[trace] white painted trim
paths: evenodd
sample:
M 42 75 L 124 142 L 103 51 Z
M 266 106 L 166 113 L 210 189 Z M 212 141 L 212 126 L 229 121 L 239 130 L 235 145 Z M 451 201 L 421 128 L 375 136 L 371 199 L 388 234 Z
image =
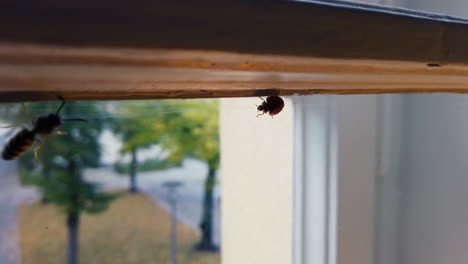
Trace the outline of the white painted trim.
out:
M 362 96 L 310 96 L 294 98 L 295 108 L 294 171 L 294 223 L 293 248 L 294 264 L 370 264 L 374 261 L 375 219 L 375 180 L 378 132 L 378 103 L 376 95 L 364 95 Z
M 328 248 L 330 241 L 328 223 L 333 222 L 329 213 L 329 185 L 330 173 L 332 172 L 330 159 L 331 155 L 330 139 L 332 134 L 330 125 L 331 101 L 331 96 L 318 95 L 318 96 L 293 97 L 295 108 L 294 145 L 294 209 L 293 260 L 294 264 L 312 263 L 317 264 L 327 264 L 330 257 Z
M 303 247 L 305 242 L 303 234 L 304 226 L 304 189 L 303 191 L 304 183 L 304 150 L 302 142 L 304 135 L 304 116 L 303 97 L 293 97 L 294 111 L 294 129 L 293 133 L 294 137 L 293 142 L 293 197 L 293 222 L 292 220 L 293 226 L 292 228 L 293 232 L 292 250 L 293 256 L 292 264 L 300 264 L 304 263 L 304 252 Z
M 327 198 L 327 228 L 328 234 L 327 238 L 328 242 L 327 247 L 327 264 L 333 264 L 337 263 L 337 258 L 338 250 L 337 252 L 338 238 L 338 213 L 339 205 L 338 203 L 339 199 L 338 156 L 338 143 L 337 112 L 337 106 L 336 97 L 329 96 L 327 102 L 328 111 L 327 112 L 327 133 L 328 137 L 327 160 L 328 175 L 327 180 L 327 189 L 328 193 Z

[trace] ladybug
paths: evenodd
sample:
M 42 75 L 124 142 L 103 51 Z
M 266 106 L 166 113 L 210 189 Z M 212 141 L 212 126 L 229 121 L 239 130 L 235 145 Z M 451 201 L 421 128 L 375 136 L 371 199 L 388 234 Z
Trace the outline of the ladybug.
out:
M 262 97 L 259 98 L 263 100 L 262 104 L 257 106 L 257 110 L 261 112 L 263 113 L 258 114 L 257 117 L 261 115 L 263 115 L 267 113 L 273 118 L 274 115 L 276 115 L 281 112 L 284 106 L 284 102 L 282 98 L 274 95 L 275 96 L 268 96 L 265 101 Z

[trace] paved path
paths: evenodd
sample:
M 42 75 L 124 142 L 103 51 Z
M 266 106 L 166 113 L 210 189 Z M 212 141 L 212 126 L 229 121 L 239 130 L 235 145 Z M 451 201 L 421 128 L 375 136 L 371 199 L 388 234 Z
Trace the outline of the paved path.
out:
M 0 159 L 0 264 L 20 264 L 20 252 L 18 243 L 17 220 L 17 206 L 21 203 L 27 201 L 31 201 L 38 198 L 36 191 L 32 188 L 25 188 L 20 186 L 18 179 L 17 165 L 16 162 L 6 162 Z
M 176 215 L 179 220 L 199 231 L 199 226 L 202 210 L 202 204 L 204 185 L 204 181 L 208 171 L 206 164 L 197 160 L 186 159 L 181 168 L 175 168 L 164 170 L 139 173 L 137 177 L 138 187 L 169 211 L 169 205 L 167 191 L 162 184 L 167 181 L 180 181 L 183 185 L 177 191 L 177 210 Z M 84 179 L 102 184 L 104 189 L 117 189 L 128 188 L 129 184 L 129 177 L 126 175 L 122 175 L 115 172 L 110 168 L 94 169 L 86 170 Z M 214 213 L 214 240 L 216 244 L 220 245 L 220 235 L 221 223 L 220 214 L 219 199 L 218 197 Z
M 153 172 L 140 173 L 138 176 L 138 185 L 142 191 L 146 193 L 168 210 L 169 210 L 167 192 L 162 183 L 169 180 L 173 181 L 175 180 L 183 182 L 183 186 L 178 189 L 178 207 L 176 212 L 178 219 L 198 230 L 202 208 L 203 188 L 204 180 L 207 174 L 207 169 L 205 164 L 196 160 L 186 160 L 181 168 L 177 168 Z M 32 187 L 22 187 L 19 182 L 18 177 L 18 170 L 16 162 L 6 162 L 0 159 L 0 264 L 20 264 L 20 251 L 18 243 L 17 216 L 17 206 L 24 202 L 33 201 L 38 198 L 37 191 Z M 103 184 L 104 189 L 128 188 L 128 176 L 115 173 L 112 169 L 106 168 L 87 170 L 85 173 L 85 179 Z M 220 215 L 219 204 L 218 202 L 214 213 L 215 219 L 214 237 L 215 243 L 220 244 Z

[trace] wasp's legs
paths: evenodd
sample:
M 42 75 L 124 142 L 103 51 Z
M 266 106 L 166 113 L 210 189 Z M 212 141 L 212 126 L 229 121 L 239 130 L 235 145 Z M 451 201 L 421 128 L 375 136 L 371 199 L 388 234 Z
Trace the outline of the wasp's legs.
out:
M 38 153 L 42 146 L 42 142 L 41 141 L 37 141 L 39 142 L 39 145 L 34 148 L 34 160 L 37 165 L 39 162 L 38 157 Z
M 54 134 L 57 135 L 67 135 L 68 133 L 69 132 L 61 131 L 55 131 Z
M 33 124 L 34 126 L 34 119 L 32 115 L 28 112 L 24 103 L 20 104 L 22 105 L 22 109 L 25 114 L 31 119 L 31 121 Z

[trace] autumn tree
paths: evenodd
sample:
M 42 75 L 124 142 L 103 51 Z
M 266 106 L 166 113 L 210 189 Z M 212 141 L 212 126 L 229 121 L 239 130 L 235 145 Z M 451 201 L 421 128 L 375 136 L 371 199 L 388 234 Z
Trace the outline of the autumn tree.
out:
M 217 249 L 213 242 L 213 189 L 216 183 L 216 172 L 219 166 L 220 159 L 219 136 L 219 107 L 218 100 L 214 99 L 208 100 L 181 100 L 173 102 L 172 107 L 182 110 L 165 115 L 164 120 L 165 126 L 165 135 L 161 140 L 163 148 L 169 151 L 169 158 L 173 160 L 181 160 L 187 157 L 193 157 L 205 161 L 208 166 L 208 173 L 205 180 L 204 187 L 202 214 L 202 218 L 200 224 L 202 235 L 201 239 L 197 246 L 199 250 L 211 251 Z
M 114 118 L 108 124 L 114 134 L 118 136 L 123 144 L 120 150 L 121 153 L 131 155 L 130 170 L 129 192 L 138 192 L 137 183 L 138 151 L 149 147 L 158 143 L 164 126 L 160 121 L 165 111 L 164 106 L 164 101 L 128 101 L 126 102 L 114 102 L 110 112 Z

